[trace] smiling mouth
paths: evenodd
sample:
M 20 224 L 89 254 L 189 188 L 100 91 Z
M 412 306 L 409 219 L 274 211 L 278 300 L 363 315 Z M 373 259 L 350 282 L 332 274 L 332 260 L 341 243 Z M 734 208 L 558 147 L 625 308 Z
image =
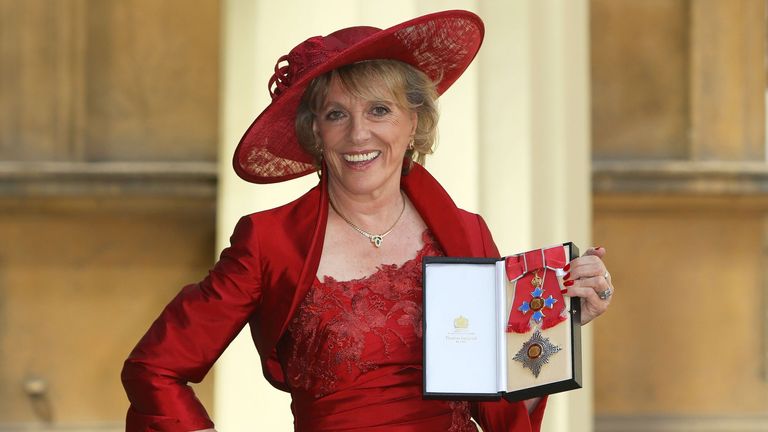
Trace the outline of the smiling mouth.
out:
M 349 154 L 344 154 L 343 157 L 345 161 L 350 162 L 364 162 L 371 161 L 377 157 L 382 153 L 379 151 L 372 151 L 367 153 Z

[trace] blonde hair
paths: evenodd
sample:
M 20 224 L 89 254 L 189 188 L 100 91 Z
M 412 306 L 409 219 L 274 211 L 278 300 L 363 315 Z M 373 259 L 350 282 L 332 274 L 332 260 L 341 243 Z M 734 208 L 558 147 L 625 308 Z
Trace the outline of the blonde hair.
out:
M 401 107 L 417 114 L 418 120 L 413 139 L 413 149 L 406 150 L 406 158 L 423 165 L 428 154 L 432 154 L 436 143 L 437 127 L 439 115 L 437 107 L 437 93 L 435 83 L 425 74 L 412 66 L 396 60 L 370 60 L 344 66 L 317 77 L 307 87 L 297 110 L 295 125 L 296 134 L 302 149 L 312 156 L 316 165 L 320 165 L 322 156 L 321 149 L 316 141 L 312 126 L 317 114 L 324 102 L 327 95 L 329 86 L 333 79 L 337 79 L 345 89 L 355 96 L 366 99 L 387 99 L 393 96 L 396 103 Z M 384 86 L 370 85 L 379 82 Z

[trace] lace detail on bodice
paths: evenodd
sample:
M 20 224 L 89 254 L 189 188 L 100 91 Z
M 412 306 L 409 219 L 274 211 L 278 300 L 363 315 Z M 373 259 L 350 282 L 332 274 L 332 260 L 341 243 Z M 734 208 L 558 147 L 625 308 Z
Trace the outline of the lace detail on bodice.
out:
M 470 420 L 469 402 L 421 401 L 422 325 L 422 257 L 444 255 L 439 245 L 426 230 L 423 236 L 424 245 L 414 258 L 402 264 L 381 265 L 372 275 L 359 279 L 342 282 L 326 276 L 323 281 L 315 280 L 293 318 L 278 351 L 286 376 L 286 380 L 295 398 L 320 400 L 326 396 L 344 391 L 373 390 L 407 386 L 409 394 L 421 403 L 441 404 L 450 416 L 451 432 L 476 431 Z
M 293 339 L 292 349 L 287 358 L 287 377 L 291 386 L 314 392 L 316 397 L 320 397 L 336 389 L 339 380 L 345 376 L 364 374 L 393 359 L 393 352 L 405 346 L 407 353 L 398 353 L 399 360 L 406 359 L 420 362 L 422 329 L 421 316 L 422 311 L 421 262 L 424 256 L 442 255 L 442 251 L 429 233 L 425 231 L 423 237 L 425 245 L 415 257 L 399 266 L 395 264 L 383 264 L 372 274 L 364 278 L 347 281 L 338 281 L 326 275 L 323 282 L 316 280 L 287 329 Z M 416 353 L 419 357 L 409 358 L 408 352 Z

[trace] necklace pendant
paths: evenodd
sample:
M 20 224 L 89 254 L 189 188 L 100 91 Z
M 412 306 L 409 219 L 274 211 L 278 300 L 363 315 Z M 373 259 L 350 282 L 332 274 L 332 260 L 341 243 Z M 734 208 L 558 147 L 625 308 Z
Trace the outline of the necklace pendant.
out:
M 371 241 L 377 248 L 381 247 L 383 240 L 382 236 L 378 235 L 374 235 L 370 238 Z

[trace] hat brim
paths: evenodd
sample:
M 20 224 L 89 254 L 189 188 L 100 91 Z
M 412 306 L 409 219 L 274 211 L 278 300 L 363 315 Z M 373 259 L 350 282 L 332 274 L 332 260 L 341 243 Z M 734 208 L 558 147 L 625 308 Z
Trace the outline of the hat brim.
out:
M 233 165 L 236 173 L 246 181 L 263 184 L 280 182 L 310 174 L 316 170 L 311 156 L 301 149 L 295 131 L 295 116 L 302 97 L 307 87 L 314 78 L 339 67 L 367 60 L 390 59 L 402 61 L 419 69 L 436 82 L 438 95 L 444 93 L 463 73 L 475 57 L 481 45 L 485 29 L 480 18 L 471 12 L 460 10 L 451 10 L 425 15 L 377 32 L 342 50 L 286 88 L 254 121 L 246 131 L 235 150 Z

